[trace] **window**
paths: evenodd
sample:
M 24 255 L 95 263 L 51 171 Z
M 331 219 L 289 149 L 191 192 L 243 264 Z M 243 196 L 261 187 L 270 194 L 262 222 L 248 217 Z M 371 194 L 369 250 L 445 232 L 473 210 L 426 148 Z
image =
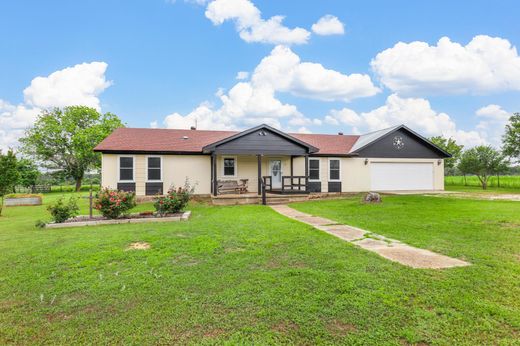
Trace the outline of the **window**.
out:
M 229 158 L 224 158 L 223 170 L 224 168 L 223 175 L 226 176 L 235 176 L 236 172 L 236 160 L 235 158 L 231 158 L 227 157 Z
M 329 180 L 332 181 L 339 181 L 340 179 L 340 160 L 338 159 L 330 159 L 329 162 Z
M 314 180 L 319 181 L 320 179 L 320 159 L 309 159 L 309 180 Z
M 130 156 L 126 156 L 124 157 L 119 157 L 119 181 L 133 181 L 134 179 L 134 158 Z
M 148 181 L 161 181 L 161 168 L 162 162 L 161 157 L 148 157 L 147 160 L 147 167 Z

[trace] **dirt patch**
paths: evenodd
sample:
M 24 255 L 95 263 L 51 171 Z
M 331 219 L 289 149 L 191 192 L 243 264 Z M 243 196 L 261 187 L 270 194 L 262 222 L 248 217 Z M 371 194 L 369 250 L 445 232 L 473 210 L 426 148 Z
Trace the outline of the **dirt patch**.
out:
M 125 249 L 128 250 L 147 250 L 151 248 L 150 244 L 146 242 L 136 242 L 129 244 L 129 246 Z
M 334 320 L 330 322 L 329 322 L 326 327 L 328 331 L 332 334 L 336 336 L 343 336 L 350 333 L 356 332 L 357 330 L 356 326 L 352 324 L 343 322 L 339 320 Z
M 296 331 L 300 329 L 299 325 L 291 321 L 282 321 L 270 327 L 272 330 L 283 334 L 286 334 L 292 331 Z

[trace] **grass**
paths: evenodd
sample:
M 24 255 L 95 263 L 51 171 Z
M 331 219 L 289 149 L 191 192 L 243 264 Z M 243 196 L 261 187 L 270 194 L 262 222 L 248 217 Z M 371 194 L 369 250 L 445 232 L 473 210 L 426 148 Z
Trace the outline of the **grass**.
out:
M 499 180 L 500 182 L 500 188 L 512 189 L 516 189 L 520 190 L 520 174 L 515 176 L 501 176 L 498 178 L 495 176 L 490 177 L 488 181 L 488 187 L 495 188 L 499 188 Z M 481 187 L 481 184 L 477 176 L 466 176 L 466 179 L 462 176 L 445 176 L 445 186 L 462 186 L 477 187 Z
M 489 187 L 485 190 L 478 186 L 451 185 L 445 185 L 445 190 L 450 191 L 465 192 L 479 194 L 520 194 L 520 188 L 495 187 Z
M 360 205 L 358 197 L 342 200 L 311 202 L 294 205 L 298 209 L 354 225 L 416 245 L 468 260 L 473 266 L 446 270 L 416 270 L 391 262 L 308 226 L 286 218 L 263 206 L 216 207 L 197 204 L 190 206 L 194 216 L 188 223 L 134 224 L 48 230 L 39 230 L 33 226 L 36 219 L 48 219 L 45 206 L 6 208 L 0 224 L 0 344 L 252 344 L 468 344 L 517 344 L 520 324 L 519 295 L 520 264 L 519 202 L 480 201 L 416 196 L 385 196 L 382 205 Z M 148 242 L 152 249 L 143 251 L 125 251 L 131 242 Z M 57 193 L 44 196 L 45 204 L 57 198 Z M 152 209 L 150 203 L 137 206 L 140 211 Z M 87 213 L 86 200 L 82 199 L 82 212 Z

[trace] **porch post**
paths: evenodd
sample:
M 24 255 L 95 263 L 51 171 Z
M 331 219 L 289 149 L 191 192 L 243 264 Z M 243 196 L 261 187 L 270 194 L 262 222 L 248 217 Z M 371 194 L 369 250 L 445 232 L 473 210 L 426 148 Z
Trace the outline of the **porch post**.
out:
M 261 182 L 262 177 L 261 172 L 262 172 L 261 168 L 262 164 L 262 159 L 260 154 L 257 155 L 258 169 L 258 195 L 261 195 L 262 191 L 262 180 Z
M 309 163 L 308 154 L 306 154 L 305 157 L 305 191 L 308 192 L 309 188 L 309 181 L 308 183 L 309 177 Z
M 211 159 L 212 167 L 212 191 L 214 196 L 217 196 L 218 192 L 217 185 L 217 162 L 216 153 L 214 152 L 213 151 L 211 155 L 212 161 Z
M 293 175 L 294 160 L 294 156 L 291 155 L 290 162 L 290 172 L 291 178 L 294 174 Z M 291 185 L 292 183 L 292 178 L 291 180 Z

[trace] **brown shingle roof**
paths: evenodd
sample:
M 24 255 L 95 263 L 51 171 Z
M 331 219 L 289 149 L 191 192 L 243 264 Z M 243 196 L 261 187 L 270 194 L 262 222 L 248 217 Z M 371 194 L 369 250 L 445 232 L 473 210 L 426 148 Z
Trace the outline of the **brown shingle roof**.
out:
M 119 128 L 102 141 L 94 150 L 104 152 L 170 152 L 201 153 L 203 147 L 238 133 L 237 131 L 184 130 L 176 129 L 127 128 Z M 342 135 L 310 134 L 289 134 L 292 136 L 315 147 L 319 148 L 318 154 L 327 154 L 336 155 L 347 154 L 360 136 Z
M 342 135 L 320 134 L 305 134 L 291 133 L 290 135 L 320 149 L 316 154 L 327 154 L 338 155 L 345 154 L 349 153 L 351 149 L 359 137 L 360 136 L 354 135 Z

